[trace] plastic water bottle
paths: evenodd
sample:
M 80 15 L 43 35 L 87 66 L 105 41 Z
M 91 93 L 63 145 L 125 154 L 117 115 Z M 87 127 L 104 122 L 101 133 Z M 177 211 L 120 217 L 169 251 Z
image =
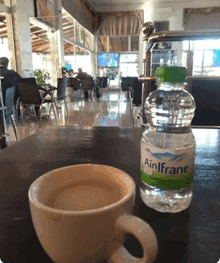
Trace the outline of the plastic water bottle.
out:
M 186 76 L 186 67 L 163 66 L 156 69 L 156 77 L 158 85 L 158 89 L 150 93 L 145 102 L 145 108 L 147 120 L 147 126 L 142 136 L 141 145 L 141 183 L 140 192 L 143 202 L 148 206 L 158 211 L 174 213 L 179 212 L 189 207 L 192 199 L 193 191 L 193 177 L 195 150 L 195 139 L 191 129 L 191 122 L 194 116 L 195 108 L 195 102 L 191 94 L 184 89 L 184 84 Z

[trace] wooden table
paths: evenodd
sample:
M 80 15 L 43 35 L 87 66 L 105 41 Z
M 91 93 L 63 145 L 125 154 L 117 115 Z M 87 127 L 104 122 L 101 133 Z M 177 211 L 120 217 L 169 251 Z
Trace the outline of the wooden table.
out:
M 54 127 L 33 135 L 5 149 L 0 152 L 0 258 L 5 263 L 26 263 L 52 262 L 42 248 L 36 236 L 31 220 L 28 202 L 28 190 L 31 183 L 42 174 L 50 170 L 64 166 L 83 163 L 96 163 L 110 165 L 124 170 L 133 177 L 137 185 L 140 183 L 140 141 L 143 128 L 129 129 L 125 128 L 97 127 L 85 128 L 63 127 Z M 150 224 L 156 233 L 159 244 L 159 252 L 155 263 L 217 263 L 220 257 L 220 146 L 220 129 L 193 129 L 197 142 L 194 179 L 194 196 L 191 206 L 185 211 L 175 214 L 165 214 L 157 212 L 145 206 L 140 198 L 138 186 L 134 212 Z M 135 256 L 141 256 L 142 251 L 139 244 L 132 236 L 128 235 L 125 245 Z

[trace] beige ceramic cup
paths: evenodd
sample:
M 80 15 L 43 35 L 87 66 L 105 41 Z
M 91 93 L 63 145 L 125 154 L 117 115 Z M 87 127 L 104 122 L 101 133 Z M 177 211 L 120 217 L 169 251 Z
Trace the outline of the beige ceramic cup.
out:
M 155 234 L 151 227 L 143 220 L 132 215 L 135 196 L 135 184 L 133 180 L 129 175 L 122 171 L 113 167 L 93 164 L 84 164 L 65 167 L 51 171 L 43 175 L 33 182 L 29 189 L 28 195 L 32 219 L 36 233 L 42 246 L 51 259 L 58 263 L 86 263 L 99 262 L 106 259 L 110 262 L 120 263 L 124 262 L 128 262 L 132 263 L 137 262 L 153 262 L 156 257 L 158 247 Z M 45 205 L 46 201 L 56 190 L 69 185 L 79 184 L 93 180 L 94 181 L 103 182 L 119 189 L 121 195 L 119 199 L 108 205 L 99 208 L 80 211 L 71 211 L 54 208 Z M 126 233 L 130 233 L 136 237 L 142 245 L 143 251 L 143 258 L 134 258 L 123 246 Z M 73 204 L 73 202 L 71 195 L 68 197 Z

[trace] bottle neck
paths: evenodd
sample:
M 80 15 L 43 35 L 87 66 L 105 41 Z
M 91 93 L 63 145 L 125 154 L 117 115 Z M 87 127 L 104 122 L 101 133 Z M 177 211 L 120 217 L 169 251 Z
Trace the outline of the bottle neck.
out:
M 175 83 L 165 82 L 161 82 L 163 83 L 158 83 L 158 85 L 157 89 L 169 90 L 173 89 L 171 90 L 184 90 L 185 88 L 185 84 L 181 82 L 182 83 Z
M 191 125 L 182 127 L 178 127 L 166 125 L 161 125 L 155 126 L 149 123 L 148 122 L 145 129 L 149 131 L 157 132 L 174 133 L 182 134 L 186 133 L 190 133 L 192 132 L 191 127 Z

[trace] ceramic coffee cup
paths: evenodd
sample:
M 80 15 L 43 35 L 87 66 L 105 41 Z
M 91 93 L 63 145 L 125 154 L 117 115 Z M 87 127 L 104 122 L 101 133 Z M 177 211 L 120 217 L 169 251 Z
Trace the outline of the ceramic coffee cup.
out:
M 105 260 L 116 263 L 123 262 L 153 262 L 157 253 L 157 240 L 154 232 L 150 226 L 144 221 L 139 218 L 132 215 L 135 196 L 135 184 L 133 180 L 129 175 L 122 171 L 113 167 L 103 165 L 89 164 L 84 164 L 65 167 L 51 171 L 43 175 L 33 182 L 29 189 L 28 195 L 32 219 L 35 230 L 41 245 L 52 260 L 57 263 L 87 263 L 98 262 Z M 123 246 L 123 242 L 125 241 L 126 233 L 130 233 L 136 237 L 142 245 L 143 251 L 143 258 L 134 258 Z

